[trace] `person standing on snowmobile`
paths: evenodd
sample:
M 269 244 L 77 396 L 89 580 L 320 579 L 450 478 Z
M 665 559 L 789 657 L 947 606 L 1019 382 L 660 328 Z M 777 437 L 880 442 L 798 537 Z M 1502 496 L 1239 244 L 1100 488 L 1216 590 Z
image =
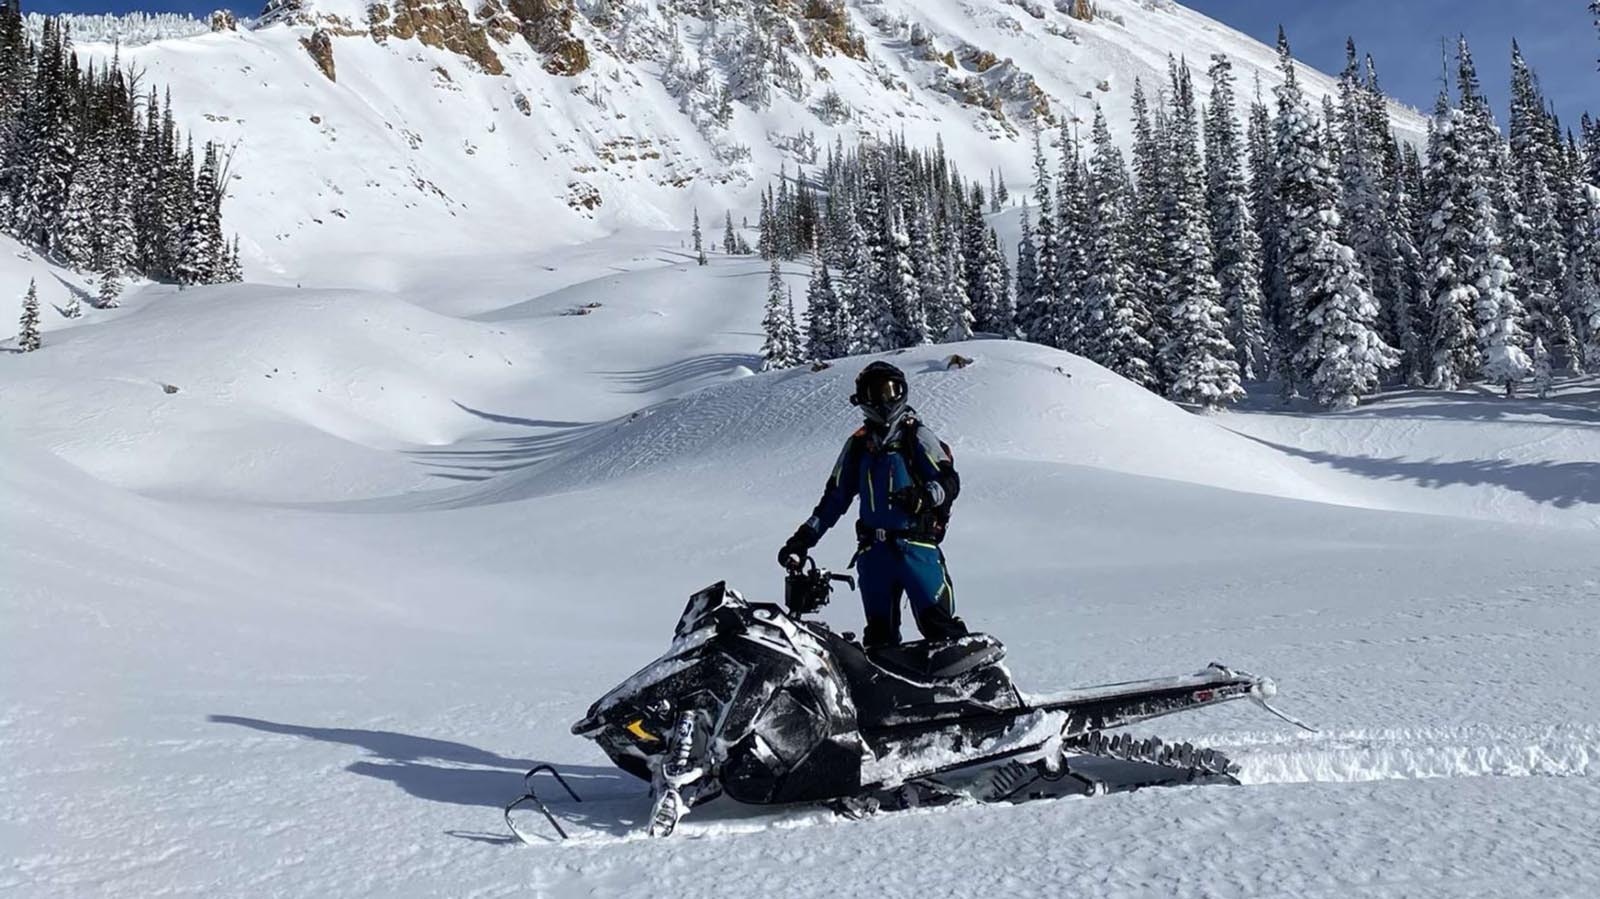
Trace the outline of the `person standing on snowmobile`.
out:
M 786 542 L 778 554 L 780 564 L 792 571 L 800 569 L 808 553 L 859 497 L 858 549 L 851 566 L 857 567 L 866 620 L 862 643 L 869 648 L 899 645 L 901 595 L 909 595 L 917 627 L 926 639 L 947 639 L 968 634 L 965 624 L 956 616 L 953 589 L 941 547 L 951 506 L 961 487 L 949 450 L 909 407 L 907 380 L 901 369 L 880 360 L 865 367 L 858 375 L 850 402 L 862 410 L 866 422 L 846 442 L 813 514 Z

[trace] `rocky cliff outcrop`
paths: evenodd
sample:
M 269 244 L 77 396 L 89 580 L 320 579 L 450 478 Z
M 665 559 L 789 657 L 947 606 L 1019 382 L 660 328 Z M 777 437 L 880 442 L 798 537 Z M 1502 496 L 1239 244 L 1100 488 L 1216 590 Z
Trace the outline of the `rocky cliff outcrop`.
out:
M 337 82 L 332 40 L 327 31 L 319 28 L 301 42 L 317 66 L 330 81 Z
M 545 57 L 544 68 L 553 75 L 576 75 L 588 69 L 590 62 L 587 45 L 572 34 L 572 22 L 575 12 L 571 0 L 506 0 L 506 8 L 519 24 L 518 30 L 528 42 Z M 485 0 L 487 5 L 498 0 Z
M 504 73 L 504 66 L 491 44 L 489 30 L 484 24 L 474 20 L 458 0 L 392 0 L 392 4 L 377 1 L 368 7 L 368 19 L 371 36 L 380 43 L 392 36 L 401 40 L 415 38 L 427 45 L 448 50 L 472 60 L 485 72 L 498 75 Z

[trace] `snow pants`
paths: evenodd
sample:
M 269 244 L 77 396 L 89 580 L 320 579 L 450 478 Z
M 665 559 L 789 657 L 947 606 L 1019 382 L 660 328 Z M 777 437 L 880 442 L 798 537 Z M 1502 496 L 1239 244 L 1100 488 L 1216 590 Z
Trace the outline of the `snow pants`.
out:
M 901 539 L 874 543 L 862 550 L 856 560 L 860 591 L 867 622 L 862 642 L 869 647 L 901 643 L 900 625 L 902 597 L 908 597 L 918 629 L 926 639 L 942 639 L 966 634 L 966 627 L 955 615 L 955 600 L 942 549 L 933 544 Z

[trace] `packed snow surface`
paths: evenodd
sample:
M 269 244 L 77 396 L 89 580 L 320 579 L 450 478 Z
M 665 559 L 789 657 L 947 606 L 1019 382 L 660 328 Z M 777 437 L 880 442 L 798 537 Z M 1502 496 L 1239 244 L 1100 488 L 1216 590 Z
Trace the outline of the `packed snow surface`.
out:
M 592 702 L 664 649 L 688 594 L 722 578 L 759 600 L 779 594 L 775 549 L 807 513 L 853 420 L 844 399 L 860 358 L 817 371 L 756 372 L 765 266 L 737 258 L 694 267 L 676 233 L 630 232 L 569 250 L 434 260 L 379 290 L 325 285 L 131 289 L 123 305 L 48 331 L 42 352 L 0 355 L 0 759 L 0 890 L 23 896 L 484 896 L 761 895 L 1592 896 L 1600 892 L 1600 690 L 1600 471 L 1594 382 L 1572 382 L 1547 401 L 1462 393 L 1389 395 L 1348 414 L 1309 414 L 1271 404 L 1209 417 L 1177 408 L 1076 357 L 1031 345 L 982 341 L 895 354 L 925 419 L 952 446 L 965 481 L 947 548 L 962 615 L 1006 642 L 1019 685 L 1034 693 L 1199 671 L 1212 660 L 1275 678 L 1282 707 L 1321 729 L 1302 734 L 1246 703 L 1148 723 L 1133 732 L 1218 747 L 1241 763 L 1243 787 L 1182 788 L 1018 806 L 919 810 L 848 822 L 816 808 L 750 809 L 723 800 L 694 811 L 667 842 L 637 836 L 648 805 L 641 787 L 568 729 Z M 558 764 L 587 802 L 555 804 L 577 833 L 568 845 L 519 846 L 499 816 L 537 761 Z M 859 629 L 859 608 L 841 595 L 824 615 L 837 629 Z M 843 567 L 851 537 L 837 532 L 819 548 L 823 564 Z M 783 268 L 801 293 L 804 267 Z

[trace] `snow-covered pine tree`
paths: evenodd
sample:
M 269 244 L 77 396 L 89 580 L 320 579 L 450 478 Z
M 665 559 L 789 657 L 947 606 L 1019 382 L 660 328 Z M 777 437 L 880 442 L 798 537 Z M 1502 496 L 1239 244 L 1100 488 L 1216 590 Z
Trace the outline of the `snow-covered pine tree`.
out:
M 1545 346 L 1567 354 L 1576 349 L 1561 342 L 1573 330 L 1561 297 L 1566 278 L 1567 244 L 1557 187 L 1559 159 L 1548 138 L 1553 129 L 1546 102 L 1517 42 L 1513 40 L 1510 131 L 1511 175 L 1517 199 L 1509 217 L 1511 229 L 1507 237 L 1507 252 L 1518 275 L 1530 335 Z
M 945 309 L 942 318 L 945 329 L 943 333 L 945 342 L 960 342 L 972 339 L 974 332 L 974 318 L 967 286 L 965 260 L 962 246 L 960 222 L 956 214 L 946 215 L 941 231 L 942 237 L 941 242 L 945 256 L 943 270 L 946 279 L 941 291 L 945 301 Z
M 1026 307 L 1029 311 L 1024 315 L 1032 330 L 1023 332 L 1026 339 L 1035 340 L 1039 335 L 1037 321 L 1049 322 L 1052 314 L 1050 309 L 1056 301 L 1058 269 L 1058 247 L 1051 175 L 1043 149 L 1042 135 L 1036 132 L 1034 151 L 1034 200 L 1039 214 L 1035 230 L 1037 250 L 1035 264 L 1035 290 Z
M 1600 187 L 1579 180 L 1576 184 L 1571 204 L 1572 219 L 1569 229 L 1569 257 L 1567 295 L 1578 325 L 1578 339 L 1585 351 L 1581 354 L 1581 365 L 1592 371 L 1600 367 Z M 1575 354 L 1570 365 L 1576 369 L 1580 354 Z
M 1281 359 L 1283 348 L 1275 345 L 1277 335 L 1284 325 L 1282 317 L 1287 305 L 1287 293 L 1282 266 L 1283 209 L 1277 191 L 1278 177 L 1276 147 L 1272 114 L 1263 96 L 1259 73 L 1255 80 L 1255 93 L 1248 120 L 1247 143 L 1250 166 L 1250 201 L 1253 220 L 1261 246 L 1261 281 L 1262 313 L 1269 343 L 1269 354 Z
M 104 309 L 117 308 L 120 304 L 120 297 L 122 289 L 119 270 L 111 266 L 101 274 L 95 304 L 97 308 Z
M 1078 139 L 1065 120 L 1060 130 L 1062 157 L 1057 183 L 1058 239 L 1056 316 L 1050 329 L 1056 347 L 1082 354 L 1085 324 L 1084 290 L 1088 277 L 1088 204 L 1082 155 Z
M 1501 224 L 1509 218 L 1505 143 L 1480 87 L 1468 43 L 1464 37 L 1458 41 L 1458 82 L 1468 151 L 1466 155 L 1472 209 L 1467 248 L 1470 264 L 1466 277 L 1478 288 L 1474 310 L 1478 351 L 1485 378 L 1492 384 L 1506 386 L 1509 395 L 1512 384 L 1527 377 L 1530 364 L 1525 351 L 1526 337 L 1522 327 L 1523 309 L 1517 290 L 1517 276 L 1505 252 Z
M 219 261 L 225 259 L 225 245 L 221 236 L 219 212 L 220 202 L 218 191 L 218 159 L 216 145 L 207 143 L 201 168 L 195 178 L 177 279 L 183 284 L 210 284 L 219 280 Z
M 1021 219 L 1021 235 L 1018 247 L 1016 275 L 1017 280 L 1016 293 L 1019 310 L 1019 327 L 1026 339 L 1033 340 L 1036 329 L 1031 324 L 1032 314 L 1030 308 L 1038 295 L 1037 245 L 1034 238 L 1031 209 L 1028 200 L 1024 198 Z
M 1553 386 L 1553 368 L 1550 355 L 1541 339 L 1535 337 L 1531 353 L 1531 386 L 1537 396 L 1542 399 L 1548 398 Z
M 1482 189 L 1476 180 L 1462 113 L 1451 106 L 1448 95 L 1441 92 L 1429 133 L 1427 181 L 1431 205 L 1424 254 L 1432 282 L 1427 299 L 1428 319 L 1428 353 L 1432 363 L 1425 382 L 1438 389 L 1453 390 L 1477 375 L 1482 361 L 1472 322 L 1479 298 L 1472 253 L 1473 235 L 1482 229 L 1478 221 L 1483 207 L 1474 198 Z
M 1160 351 L 1166 345 L 1168 288 L 1173 274 L 1168 250 L 1174 237 L 1172 216 L 1173 196 L 1168 171 L 1168 130 L 1165 114 L 1151 112 L 1143 84 L 1136 79 L 1133 98 L 1135 133 L 1132 165 L 1135 178 L 1134 213 L 1128 223 L 1131 234 L 1133 293 L 1133 302 L 1141 309 L 1140 316 L 1145 322 L 1146 336 L 1156 354 L 1152 359 L 1153 389 L 1164 393 L 1171 372 L 1164 363 Z
M 1255 228 L 1237 122 L 1237 110 L 1231 60 L 1224 54 L 1213 55 L 1209 75 L 1213 86 L 1206 121 L 1207 204 L 1215 253 L 1215 271 L 1228 317 L 1228 337 L 1243 380 L 1254 380 L 1269 373 L 1270 362 L 1262 310 L 1260 238 Z
M 224 271 L 222 280 L 227 283 L 241 283 L 244 279 L 244 274 L 239 236 L 236 232 L 229 252 L 227 264 Z
M 1353 94 L 1354 114 L 1345 118 L 1345 130 L 1359 139 L 1363 157 L 1353 166 L 1347 158 L 1345 188 L 1346 216 L 1359 215 L 1372 224 L 1351 231 L 1367 242 L 1365 262 L 1381 311 L 1380 329 L 1387 341 L 1400 352 L 1403 380 L 1416 387 L 1423 383 L 1422 341 L 1417 329 L 1417 316 L 1425 294 L 1425 280 L 1415 227 L 1417 198 L 1408 180 L 1405 153 L 1416 154 L 1409 144 L 1404 148 L 1393 135 L 1388 99 L 1382 89 L 1372 55 L 1364 57 L 1364 78 Z
M 1335 116 L 1331 119 L 1341 151 L 1338 160 L 1341 191 L 1341 215 L 1345 225 L 1345 239 L 1355 253 L 1359 264 L 1382 307 L 1394 299 L 1388 292 L 1392 279 L 1389 252 L 1385 163 L 1390 137 L 1387 130 L 1379 131 L 1370 114 L 1368 92 L 1354 38 L 1346 43 L 1347 59 L 1339 83 L 1339 100 Z M 1398 334 L 1386 333 L 1384 337 L 1395 345 L 1399 344 Z M 1394 317 L 1385 314 L 1380 321 L 1388 324 Z
M 903 327 L 903 346 L 916 346 L 931 343 L 937 334 L 932 320 L 938 316 L 929 310 L 941 310 L 944 302 L 939 292 L 943 282 L 939 269 L 942 261 L 936 243 L 936 234 L 927 199 L 921 186 L 913 186 L 906 206 L 904 231 L 908 237 L 907 256 L 911 268 L 905 307 L 900 317 Z
M 784 336 L 785 350 L 788 360 L 788 367 L 795 367 L 805 362 L 804 344 L 795 307 L 792 287 L 785 286 L 786 300 L 784 314 Z
M 768 290 L 762 325 L 764 340 L 761 351 L 764 371 L 791 368 L 794 364 L 788 309 L 787 290 L 779 268 L 779 260 L 774 256 L 770 261 Z
M 1338 183 L 1324 142 L 1327 133 L 1314 116 L 1300 86 L 1287 39 L 1280 32 L 1279 51 L 1285 82 L 1278 90 L 1277 147 L 1280 198 L 1284 209 L 1283 261 L 1288 294 L 1286 345 L 1293 350 L 1285 380 L 1308 391 L 1325 408 L 1350 408 L 1378 389 L 1382 373 L 1398 363 L 1397 353 L 1383 341 L 1376 328 L 1379 311 L 1353 251 L 1341 241 Z
M 758 227 L 758 251 L 762 259 L 768 260 L 778 257 L 776 227 L 772 192 L 769 188 L 762 196 Z
M 692 229 L 693 247 L 696 257 L 697 266 L 708 266 L 708 259 L 703 244 L 703 236 L 697 206 L 693 213 L 693 225 Z
M 826 263 L 818 252 L 814 256 L 807 296 L 807 356 L 814 361 L 830 360 L 848 355 L 847 332 L 842 308 Z
M 79 318 L 83 315 L 82 304 L 77 290 L 73 289 L 69 289 L 69 296 L 66 305 L 59 310 L 63 317 L 70 319 L 75 319 Z
M 736 255 L 739 249 L 738 240 L 734 228 L 731 212 L 731 209 L 725 213 L 725 226 L 722 244 L 723 251 L 727 255 Z
M 874 330 L 879 319 L 876 308 L 876 299 L 872 291 L 874 273 L 866 233 L 859 219 L 853 216 L 848 224 L 850 237 L 844 244 L 845 263 L 841 271 L 841 299 L 846 313 L 844 319 L 848 329 L 848 355 L 869 352 L 881 346 L 881 336 Z
M 38 350 L 41 346 L 39 302 L 35 282 L 31 280 L 23 300 L 17 346 L 21 352 L 30 352 Z
M 61 253 L 60 239 L 73 173 L 77 134 L 72 87 L 78 75 L 75 60 L 58 20 L 47 18 L 38 45 L 36 70 L 19 126 L 24 136 L 16 160 L 22 167 L 22 192 L 17 204 L 17 231 L 23 240 L 52 253 Z
M 1148 324 L 1133 292 L 1129 216 L 1132 205 L 1128 172 L 1121 151 L 1111 137 L 1102 108 L 1096 106 L 1092 135 L 1094 149 L 1089 162 L 1088 189 L 1088 268 L 1090 275 L 1085 286 L 1085 349 L 1090 358 L 1134 383 L 1147 387 L 1154 384 L 1150 361 L 1154 352 L 1146 336 Z
M 1215 276 L 1206 200 L 1206 177 L 1200 153 L 1200 124 L 1190 69 L 1185 61 L 1174 71 L 1171 134 L 1168 143 L 1167 175 L 1171 180 L 1172 205 L 1168 250 L 1173 269 L 1166 300 L 1170 324 L 1161 352 L 1171 377 L 1166 393 L 1174 400 L 1216 409 L 1236 402 L 1244 396 L 1234 349 L 1227 339 L 1227 313 L 1222 304 L 1221 286 Z

